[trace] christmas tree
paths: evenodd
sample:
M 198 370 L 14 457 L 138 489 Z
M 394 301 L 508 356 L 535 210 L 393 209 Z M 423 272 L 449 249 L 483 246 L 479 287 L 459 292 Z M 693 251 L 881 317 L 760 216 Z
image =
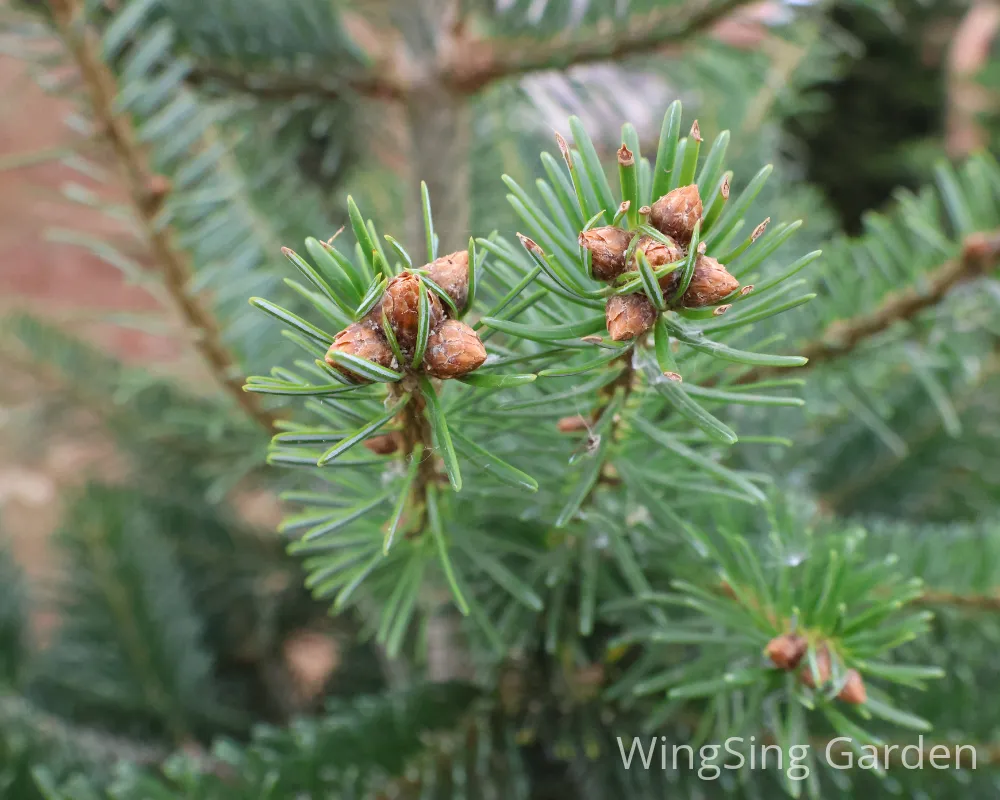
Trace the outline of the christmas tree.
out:
M 1000 264 L 1000 166 L 986 148 L 995 136 L 991 44 L 1000 21 L 991 4 L 949 4 L 908 15 L 908 4 L 752 4 L 730 0 L 382 0 L 360 3 L 321 0 L 47 0 L 2 8 L 4 44 L 46 89 L 75 101 L 70 149 L 8 157 L 9 167 L 55 157 L 77 173 L 63 201 L 94 208 L 115 224 L 95 231 L 53 226 L 52 236 L 118 267 L 157 307 L 140 318 L 111 317 L 127 331 L 158 322 L 176 332 L 198 367 L 181 371 L 123 361 L 41 314 L 6 314 L 2 353 L 45 387 L 16 417 L 24 446 L 64 433 L 60 422 L 81 411 L 113 441 L 117 470 L 74 491 L 55 539 L 62 566 L 52 580 L 31 581 L 7 545 L 0 552 L 0 795 L 14 799 L 461 798 L 996 796 L 1000 747 L 988 701 L 1000 574 L 997 275 Z M 280 524 L 254 511 L 281 501 Z M 33 623 L 42 610 L 55 621 L 44 637 Z

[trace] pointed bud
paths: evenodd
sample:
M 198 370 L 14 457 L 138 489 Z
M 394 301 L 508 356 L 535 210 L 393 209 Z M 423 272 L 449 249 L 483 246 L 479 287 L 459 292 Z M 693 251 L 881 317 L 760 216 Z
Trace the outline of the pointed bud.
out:
M 413 273 L 406 271 L 390 280 L 387 286 L 381 303 L 383 316 L 394 332 L 401 349 L 406 353 L 412 352 L 416 344 L 419 321 L 419 297 L 420 277 Z M 430 317 L 429 324 L 432 331 L 444 318 L 442 303 L 436 295 L 428 291 Z
M 784 670 L 791 670 L 798 666 L 808 647 L 807 639 L 795 634 L 787 633 L 772 639 L 768 644 L 765 650 L 766 654 L 777 667 Z
M 145 187 L 145 195 L 144 202 L 147 209 L 152 212 L 158 210 L 173 187 L 169 178 L 161 174 L 154 174 L 149 177 Z
M 679 261 L 687 256 L 684 249 L 671 238 L 669 245 L 649 236 L 643 236 L 638 243 L 636 249 L 643 252 L 651 267 L 655 268 Z
M 442 379 L 456 378 L 473 371 L 483 364 L 487 357 L 485 348 L 477 333 L 469 326 L 458 320 L 447 319 L 430 333 L 423 364 L 425 371 L 431 376 Z
M 441 257 L 430 263 L 427 267 L 429 278 L 445 291 L 459 310 L 464 309 L 468 296 L 468 271 L 469 265 L 468 250 L 461 250 Z
M 731 191 L 729 177 L 728 175 L 725 175 L 722 184 L 720 188 L 720 193 L 723 199 L 724 200 L 728 200 Z
M 634 156 L 627 146 L 623 143 L 617 153 L 617 159 L 620 166 L 626 167 L 633 166 L 635 163 Z
M 691 127 L 689 137 L 693 140 L 699 143 L 703 141 L 700 131 L 700 127 L 698 121 L 694 120 Z
M 527 250 L 535 253 L 544 257 L 544 252 L 540 246 L 530 238 L 518 232 L 516 235 L 523 247 Z
M 745 297 L 751 293 L 755 288 L 753 284 L 750 284 L 745 286 L 740 289 L 740 295 Z
M 617 341 L 622 341 L 635 338 L 651 329 L 655 323 L 657 314 L 654 305 L 644 293 L 636 293 L 625 295 L 613 295 L 606 303 L 606 325 L 612 340 Z
M 739 288 L 739 282 L 716 259 L 706 256 L 699 256 L 689 285 L 681 299 L 679 305 L 686 308 L 699 308 L 715 305 Z M 662 290 L 668 297 L 676 291 L 681 277 L 681 270 L 677 269 L 661 278 L 659 282 Z
M 554 133 L 557 145 L 564 160 L 571 171 L 574 169 L 571 157 L 571 152 L 565 138 L 557 131 Z
M 372 452 L 379 455 L 389 455 L 395 452 L 398 448 L 398 443 L 395 436 L 391 434 L 383 434 L 368 438 L 363 442 L 364 446 Z
M 395 368 L 395 357 L 381 330 L 374 329 L 362 321 L 352 324 L 337 334 L 330 348 L 330 352 L 337 351 L 364 358 L 387 368 Z M 325 362 L 356 383 L 368 383 L 368 380 L 354 373 L 328 355 Z
M 816 651 L 817 670 L 819 679 L 819 686 L 826 684 L 829 680 L 831 675 L 831 660 L 829 652 L 825 645 Z M 811 688 L 817 688 L 810 666 L 807 660 L 800 673 L 800 681 L 805 685 Z
M 578 240 L 580 245 L 591 252 L 592 275 L 595 279 L 606 282 L 612 281 L 619 275 L 626 271 L 625 254 L 634 234 L 613 226 L 605 226 L 581 232 Z
M 557 424 L 558 430 L 563 433 L 572 433 L 585 431 L 589 429 L 589 425 L 586 419 L 581 415 L 577 415 L 565 417 L 560 419 Z
M 847 673 L 847 680 L 837 696 L 839 699 L 847 703 L 859 705 L 864 704 L 867 699 L 867 692 L 863 681 L 858 671 L 854 669 L 850 669 Z
M 751 242 L 755 241 L 763 234 L 767 227 L 770 221 L 770 217 L 768 217 L 758 225 L 751 234 Z
M 679 373 L 671 371 L 666 371 L 662 373 L 664 378 L 673 382 L 679 383 L 683 382 L 683 377 Z
M 673 190 L 656 201 L 651 208 L 650 223 L 658 230 L 682 243 L 690 241 L 695 224 L 702 218 L 703 207 L 697 185 L 692 184 Z
M 712 312 L 713 316 L 720 316 L 724 314 L 733 306 L 729 304 L 717 306 Z

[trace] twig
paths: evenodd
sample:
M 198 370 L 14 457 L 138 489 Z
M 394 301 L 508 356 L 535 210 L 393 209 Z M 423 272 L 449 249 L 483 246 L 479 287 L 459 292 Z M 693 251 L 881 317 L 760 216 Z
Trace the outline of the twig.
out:
M 361 73 L 355 76 L 341 76 L 331 77 L 329 72 L 318 75 L 286 73 L 248 73 L 231 71 L 217 66 L 197 66 L 187 75 L 186 82 L 193 87 L 204 88 L 213 82 L 225 87 L 263 98 L 287 99 L 291 96 L 306 95 L 328 100 L 339 100 L 352 93 L 379 100 L 401 100 L 406 88 L 390 74 Z
M 973 610 L 990 611 L 1000 611 L 1000 592 L 989 594 L 959 594 L 945 591 L 927 590 L 920 595 L 913 603 L 920 605 L 937 606 L 948 606 Z
M 811 341 L 799 350 L 799 354 L 808 358 L 808 364 L 796 370 L 808 368 L 848 354 L 866 340 L 890 328 L 893 324 L 911 319 L 922 310 L 938 303 L 957 285 L 980 276 L 1000 263 L 1000 231 L 993 231 L 987 234 L 974 234 L 965 238 L 960 256 L 945 263 L 921 278 L 919 287 L 911 287 L 901 292 L 888 295 L 874 311 L 843 320 L 838 320 L 829 325 L 818 339 Z M 752 383 L 775 374 L 784 373 L 787 368 L 777 367 L 763 367 L 749 370 L 736 381 L 740 384 Z
M 215 378 L 247 414 L 269 431 L 278 416 L 261 406 L 258 396 L 242 392 L 243 379 L 234 360 L 223 344 L 217 322 L 199 298 L 191 295 L 187 287 L 193 273 L 188 258 L 175 243 L 172 230 L 167 226 L 156 225 L 156 217 L 170 191 L 169 182 L 153 171 L 128 119 L 116 111 L 114 103 L 118 90 L 114 76 L 100 56 L 100 48 L 93 31 L 85 26 L 80 14 L 80 0 L 53 0 L 51 4 L 55 21 L 70 52 L 76 62 L 89 94 L 94 115 L 102 132 L 111 144 L 123 172 L 138 218 L 163 277 L 165 286 L 182 317 L 195 330 L 194 344 L 208 365 Z
M 618 59 L 651 51 L 693 36 L 742 6 L 749 5 L 752 0 L 690 0 L 671 4 L 668 8 L 633 16 L 618 29 L 607 23 L 597 25 L 585 35 L 565 35 L 545 44 L 535 39 L 513 40 L 486 40 L 465 35 L 462 28 L 457 29 L 440 77 L 447 85 L 462 93 L 474 93 L 495 80 L 536 71 L 557 68 L 563 69 L 580 64 Z

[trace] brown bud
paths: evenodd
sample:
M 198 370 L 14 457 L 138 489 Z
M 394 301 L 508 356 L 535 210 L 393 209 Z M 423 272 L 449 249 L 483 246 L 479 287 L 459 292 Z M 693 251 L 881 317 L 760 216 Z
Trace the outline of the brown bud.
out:
M 379 455 L 388 455 L 394 453 L 398 448 L 398 443 L 395 436 L 391 434 L 381 434 L 367 439 L 363 442 L 364 446 L 372 452 Z
M 586 419 L 581 415 L 578 414 L 573 416 L 568 416 L 560 419 L 557 424 L 557 427 L 560 432 L 567 433 L 581 432 L 589 429 L 589 425 Z
M 739 282 L 716 259 L 706 256 L 699 256 L 689 285 L 678 305 L 688 308 L 700 308 L 716 304 L 739 288 Z M 659 282 L 664 294 L 669 297 L 678 287 L 682 271 L 678 269 L 660 278 Z
M 673 190 L 656 201 L 651 208 L 650 223 L 659 231 L 683 243 L 690 241 L 695 224 L 701 219 L 703 211 L 702 201 L 696 183 Z
M 425 371 L 433 377 L 444 379 L 459 377 L 473 371 L 483 364 L 487 356 L 485 348 L 477 333 L 462 321 L 447 319 L 433 330 L 429 336 L 423 364 Z
M 807 651 L 808 645 L 806 639 L 796 634 L 787 633 L 771 639 L 765 650 L 766 654 L 777 667 L 784 670 L 790 670 L 795 668 Z
M 651 329 L 655 323 L 657 314 L 655 307 L 646 295 L 641 293 L 624 295 L 613 295 L 606 303 L 606 325 L 612 340 L 617 341 L 632 339 Z
M 633 166 L 635 163 L 634 155 L 629 149 L 626 144 L 623 143 L 617 153 L 617 158 L 619 165 L 627 167 L 628 166 Z
M 817 650 L 816 655 L 816 661 L 819 680 L 819 685 L 824 685 L 829 681 L 831 673 L 831 660 L 829 652 L 825 645 Z M 817 685 L 814 680 L 812 671 L 807 660 L 800 673 L 800 679 L 802 683 L 811 688 L 816 688 Z
M 847 679 L 837 697 L 841 700 L 847 703 L 860 705 L 865 703 L 867 699 L 867 692 L 863 681 L 858 671 L 854 669 L 850 669 L 847 673 Z
M 636 249 L 643 252 L 651 267 L 655 268 L 684 259 L 686 254 L 683 248 L 671 239 L 669 245 L 648 236 L 643 236 L 638 243 Z
M 770 221 L 770 217 L 768 217 L 758 225 L 751 234 L 751 242 L 755 241 L 763 234 L 767 227 Z
M 401 349 L 407 353 L 412 352 L 416 343 L 419 321 L 419 295 L 420 277 L 412 272 L 404 272 L 389 281 L 382 299 L 382 310 L 384 318 L 391 326 Z M 432 331 L 445 318 L 441 302 L 437 296 L 428 291 L 430 315 L 429 326 Z
M 395 359 L 391 349 L 383 334 L 362 322 L 352 324 L 337 334 L 330 348 L 330 352 L 337 351 L 364 358 L 387 368 L 394 368 Z M 354 373 L 336 361 L 328 354 L 325 360 L 329 365 L 357 383 L 368 383 L 367 379 Z
M 468 295 L 468 273 L 469 263 L 467 250 L 461 250 L 436 259 L 427 266 L 429 278 L 442 288 L 455 304 L 458 310 L 464 309 Z
M 703 141 L 700 130 L 700 127 L 697 120 L 694 120 L 690 132 L 689 137 L 694 141 L 699 143 Z
M 579 237 L 579 244 L 591 252 L 592 274 L 595 279 L 606 282 L 612 281 L 619 275 L 626 271 L 625 254 L 634 234 L 613 226 L 606 226 L 582 232 Z

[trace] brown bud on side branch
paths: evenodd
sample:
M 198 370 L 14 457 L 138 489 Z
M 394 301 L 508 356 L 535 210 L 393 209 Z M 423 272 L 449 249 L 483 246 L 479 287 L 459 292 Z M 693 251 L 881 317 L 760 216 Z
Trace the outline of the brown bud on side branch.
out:
M 698 256 L 694 272 L 688 287 L 681 299 L 679 305 L 686 308 L 700 308 L 715 305 L 738 289 L 740 283 L 715 259 L 708 256 Z M 678 269 L 661 278 L 659 284 L 666 295 L 672 295 L 678 288 L 682 271 Z
M 658 230 L 682 243 L 690 242 L 695 225 L 702 219 L 703 207 L 698 188 L 696 184 L 677 188 L 657 200 L 651 208 L 650 223 Z
M 402 350 L 406 353 L 411 353 L 416 345 L 419 323 L 419 310 L 420 276 L 410 272 L 404 272 L 389 281 L 382 299 L 382 312 L 385 320 L 391 327 Z M 445 318 L 441 301 L 437 296 L 428 290 L 430 317 L 429 323 L 432 330 Z
M 606 306 L 606 324 L 611 339 L 615 341 L 622 341 L 632 339 L 649 331 L 655 323 L 657 315 L 656 308 L 646 295 L 641 293 L 624 295 L 614 295 L 608 299 Z
M 808 649 L 808 641 L 803 637 L 789 632 L 771 639 L 764 652 L 779 669 L 788 670 L 796 668 Z
M 485 348 L 477 333 L 469 326 L 459 320 L 447 319 L 429 334 L 423 365 L 426 372 L 433 377 L 441 379 L 457 378 L 475 370 L 485 362 L 487 355 Z
M 686 255 L 683 247 L 671 239 L 668 244 L 648 236 L 643 236 L 637 244 L 636 249 L 643 252 L 651 267 L 655 268 L 682 260 Z
M 336 334 L 329 352 L 336 351 L 363 358 L 387 368 L 393 368 L 395 364 L 395 357 L 387 341 L 381 331 L 372 328 L 362 322 L 356 322 Z M 325 360 L 329 365 L 356 383 L 368 383 L 368 380 L 336 361 L 328 354 Z
M 589 430 L 589 423 L 582 415 L 578 415 L 564 417 L 558 420 L 557 425 L 557 429 L 563 433 L 571 433 Z
M 847 673 L 847 679 L 837 696 L 841 701 L 851 704 L 860 705 L 865 703 L 867 699 L 867 694 L 865 686 L 860 673 L 854 669 L 850 669 Z
M 364 446 L 373 453 L 380 455 L 389 455 L 395 453 L 398 448 L 398 443 L 394 434 L 381 434 L 367 439 L 363 442 Z
M 614 226 L 606 226 L 581 232 L 578 240 L 580 245 L 591 252 L 591 270 L 594 278 L 601 281 L 610 282 L 626 271 L 625 254 L 634 234 Z
M 460 311 L 464 309 L 468 296 L 468 279 L 469 259 L 467 250 L 461 250 L 439 258 L 427 265 L 427 273 L 429 278 L 442 288 L 455 304 L 456 308 Z
M 828 648 L 824 644 L 816 651 L 816 663 L 818 676 L 819 680 L 818 685 L 814 678 L 812 670 L 807 661 L 800 672 L 800 681 L 805 685 L 811 688 L 824 685 L 829 681 L 832 669 L 831 658 Z

